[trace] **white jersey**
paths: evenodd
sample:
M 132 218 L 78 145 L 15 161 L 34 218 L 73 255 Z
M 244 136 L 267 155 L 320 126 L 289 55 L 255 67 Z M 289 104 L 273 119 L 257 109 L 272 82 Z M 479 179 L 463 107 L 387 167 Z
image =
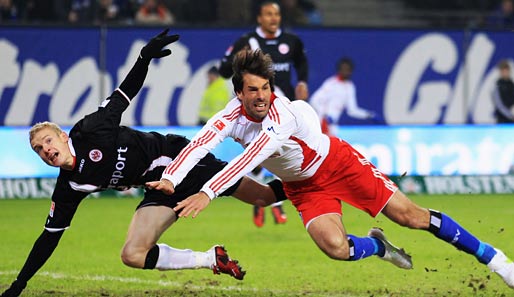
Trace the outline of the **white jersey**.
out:
M 176 158 L 165 170 L 162 177 L 171 181 L 175 187 L 181 182 L 190 170 L 198 161 L 227 137 L 232 138 L 246 149 L 231 161 L 226 167 L 205 184 L 201 191 L 207 193 L 211 199 L 215 197 L 234 184 L 258 165 L 262 166 L 286 182 L 303 180 L 313 176 L 328 154 L 330 143 L 329 137 L 321 133 L 319 117 L 309 104 L 301 100 L 292 102 L 285 97 L 276 97 L 272 94 L 271 106 L 267 116 L 260 122 L 253 121 L 246 116 L 241 102 L 237 97 L 231 100 L 224 109 L 213 116 Z
M 342 113 L 345 107 L 349 116 L 360 119 L 366 119 L 371 117 L 373 113 L 361 108 L 357 105 L 356 92 L 355 86 L 351 80 L 343 80 L 336 75 L 325 80 L 321 86 L 315 91 L 310 100 L 310 103 L 321 118 L 329 117 L 332 123 L 337 124 Z

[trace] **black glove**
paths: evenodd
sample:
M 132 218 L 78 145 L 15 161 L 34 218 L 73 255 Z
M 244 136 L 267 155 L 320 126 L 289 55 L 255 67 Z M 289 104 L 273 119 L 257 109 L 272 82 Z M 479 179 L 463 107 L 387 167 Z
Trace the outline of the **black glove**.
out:
M 21 282 L 17 280 L 16 279 L 6 291 L 2 293 L 1 297 L 15 297 L 19 296 L 26 286 L 28 284 L 25 282 Z
M 166 29 L 158 35 L 154 37 L 141 49 L 140 58 L 149 60 L 153 58 L 161 58 L 167 56 L 171 54 L 171 49 L 162 49 L 166 46 L 178 40 L 180 35 L 172 35 L 168 36 L 167 34 L 170 28 Z

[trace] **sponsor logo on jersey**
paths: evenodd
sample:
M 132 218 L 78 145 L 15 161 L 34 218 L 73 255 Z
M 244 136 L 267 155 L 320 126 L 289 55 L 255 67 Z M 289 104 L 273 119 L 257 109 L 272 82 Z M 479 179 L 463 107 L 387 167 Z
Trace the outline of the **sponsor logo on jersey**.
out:
M 128 150 L 128 147 L 119 147 L 117 150 L 118 154 L 117 161 L 115 165 L 115 171 L 113 171 L 109 184 L 108 188 L 122 189 L 124 189 L 128 186 L 121 186 L 117 184 L 121 181 L 120 180 L 124 178 L 123 171 L 126 165 L 126 154 Z
M 273 66 L 273 70 L 277 72 L 281 72 L 286 71 L 286 72 L 290 70 L 290 64 L 288 63 L 274 63 Z
M 85 159 L 81 159 L 79 166 L 79 173 L 81 173 L 83 169 L 83 167 L 85 163 Z
M 217 129 L 219 131 L 223 130 L 225 128 L 225 124 L 220 120 L 218 120 L 214 122 L 213 127 Z
M 53 201 L 52 200 L 50 209 L 49 214 L 50 215 L 48 216 L 53 217 L 55 208 L 55 202 Z
M 101 151 L 97 149 L 94 149 L 89 152 L 89 158 L 94 162 L 98 162 L 102 159 L 103 155 Z
M 289 45 L 288 45 L 284 43 L 280 44 L 279 43 L 278 50 L 279 52 L 284 55 L 288 53 L 289 53 L 290 49 Z
M 267 128 L 267 130 L 272 132 L 276 134 L 278 134 L 274 129 L 274 128 L 275 127 L 271 126 Z

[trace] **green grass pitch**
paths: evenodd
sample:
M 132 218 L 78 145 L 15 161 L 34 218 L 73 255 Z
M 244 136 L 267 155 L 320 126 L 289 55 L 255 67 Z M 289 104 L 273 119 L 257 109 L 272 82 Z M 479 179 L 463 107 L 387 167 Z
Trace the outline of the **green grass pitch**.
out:
M 513 296 L 514 291 L 506 286 L 501 279 L 472 257 L 437 239 L 427 232 L 406 229 L 392 223 L 381 214 L 375 219 L 349 206 L 343 205 L 343 220 L 348 233 L 363 236 L 373 226 L 382 227 L 391 241 L 407 250 L 413 257 L 414 269 L 406 271 L 373 257 L 357 262 L 342 262 L 329 259 L 314 244 L 305 230 L 291 204 L 287 200 L 285 207 L 289 220 L 285 225 L 275 225 L 268 210 L 264 228 L 256 228 L 251 221 L 252 207 L 231 198 L 218 198 L 196 218 L 181 219 L 164 234 L 160 241 L 178 248 L 188 248 L 204 251 L 217 243 L 224 244 L 232 258 L 238 259 L 247 273 L 244 281 L 238 281 L 226 275 L 215 275 L 208 269 L 172 271 L 140 270 L 124 267 L 119 256 L 131 217 L 139 198 L 87 198 L 80 207 L 70 229 L 66 231 L 58 247 L 51 258 L 33 278 L 22 296 Z M 485 195 L 459 196 L 414 196 L 414 200 L 422 206 L 440 210 L 448 214 L 481 239 L 501 249 L 512 258 L 514 254 L 514 197 L 510 195 Z M 50 204 L 48 199 L 40 200 L 0 200 L 0 292 L 6 289 L 20 270 L 33 243 L 42 230 Z

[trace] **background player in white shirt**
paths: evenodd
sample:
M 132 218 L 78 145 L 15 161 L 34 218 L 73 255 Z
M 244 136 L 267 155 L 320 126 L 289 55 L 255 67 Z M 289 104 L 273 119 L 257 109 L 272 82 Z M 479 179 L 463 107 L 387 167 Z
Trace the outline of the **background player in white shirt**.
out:
M 225 138 L 230 137 L 244 146 L 245 150 L 206 183 L 199 192 L 178 203 L 174 210 L 181 210 L 180 217 L 196 216 L 219 194 L 260 164 L 282 179 L 287 197 L 296 207 L 310 236 L 322 251 L 332 259 L 353 261 L 375 255 L 401 268 L 412 269 L 411 257 L 387 241 L 381 229 L 372 228 L 367 236 L 360 237 L 347 233 L 342 222 L 341 201 L 345 202 L 362 210 L 374 217 L 381 213 L 400 225 L 414 229 L 427 230 L 438 238 L 475 257 L 493 271 L 499 274 L 510 287 L 514 288 L 514 263 L 503 252 L 476 238 L 446 214 L 419 206 L 405 196 L 389 178 L 384 175 L 349 144 L 335 137 L 329 137 L 321 132 L 318 117 L 310 105 L 302 101 L 290 101 L 284 97 L 276 97 L 273 92 L 273 75 L 271 58 L 260 51 L 245 50 L 238 53 L 234 60 L 234 90 L 237 96 L 228 103 L 225 109 L 216 114 L 168 166 L 164 171 L 160 181 L 146 183 L 150 187 L 170 194 L 198 161 Z M 255 204 L 263 204 L 262 200 L 256 199 Z
M 356 88 L 351 78 L 354 69 L 354 65 L 351 59 L 344 57 L 337 62 L 336 69 L 337 73 L 326 79 L 320 87 L 314 92 L 309 101 L 311 105 L 316 111 L 321 119 L 322 132 L 331 135 L 337 135 L 337 125 L 344 110 L 346 110 L 347 115 L 351 117 L 364 120 L 373 119 L 376 117 L 376 113 L 359 107 L 357 101 L 356 92 Z

